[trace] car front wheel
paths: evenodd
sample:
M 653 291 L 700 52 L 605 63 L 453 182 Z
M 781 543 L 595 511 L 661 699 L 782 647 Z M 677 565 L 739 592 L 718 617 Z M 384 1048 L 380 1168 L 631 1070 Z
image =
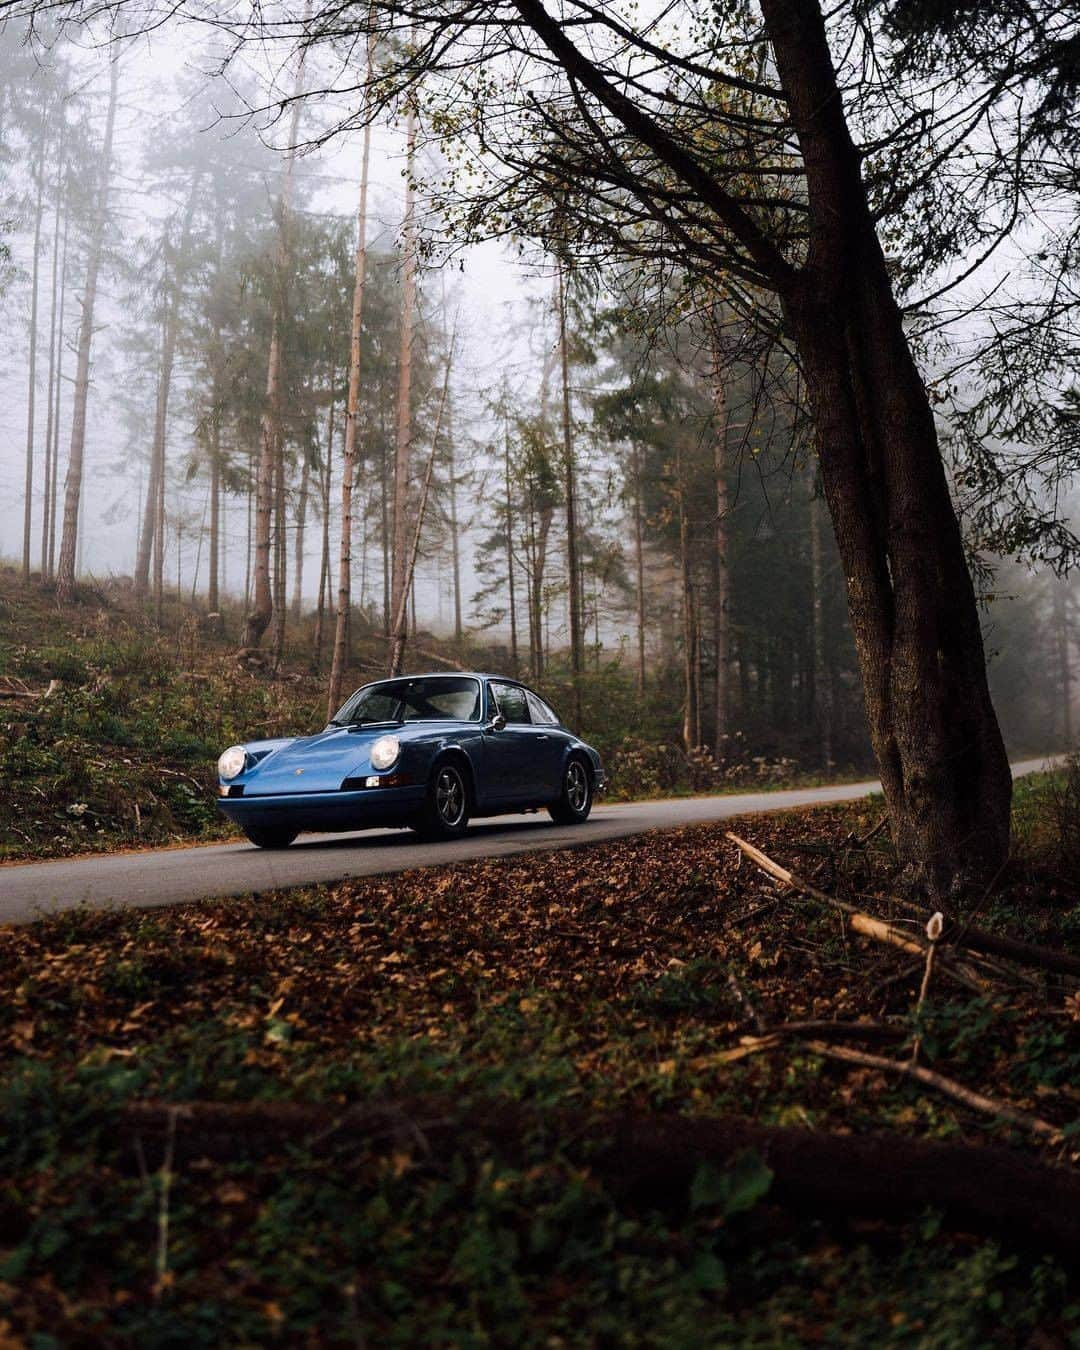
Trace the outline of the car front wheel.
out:
M 281 828 L 277 829 L 246 826 L 245 832 L 250 841 L 258 847 L 265 849 L 285 849 L 297 838 L 298 831 Z
M 449 839 L 459 837 L 465 833 L 469 818 L 469 795 L 464 773 L 455 763 L 445 761 L 436 766 L 429 783 L 426 801 L 417 825 L 420 835 L 430 839 Z
M 575 758 L 569 761 L 564 771 L 560 796 L 558 801 L 548 808 L 551 818 L 558 824 L 574 824 L 584 822 L 590 814 L 592 802 L 592 787 L 588 769 L 582 760 Z

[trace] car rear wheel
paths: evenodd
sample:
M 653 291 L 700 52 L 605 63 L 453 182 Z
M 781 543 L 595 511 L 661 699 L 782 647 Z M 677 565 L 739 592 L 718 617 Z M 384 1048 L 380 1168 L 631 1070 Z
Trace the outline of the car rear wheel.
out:
M 245 826 L 244 830 L 250 841 L 258 847 L 265 849 L 285 849 L 297 838 L 298 831 L 285 828 L 263 828 L 252 826 Z
M 592 785 L 589 770 L 581 758 L 573 758 L 567 763 L 563 776 L 560 798 L 556 803 L 548 808 L 551 817 L 557 824 L 575 824 L 584 822 L 590 814 L 592 802 Z
M 459 837 L 465 833 L 469 819 L 469 791 L 464 772 L 455 762 L 445 760 L 435 766 L 429 783 L 426 802 L 415 827 L 422 836 L 429 839 L 447 839 Z

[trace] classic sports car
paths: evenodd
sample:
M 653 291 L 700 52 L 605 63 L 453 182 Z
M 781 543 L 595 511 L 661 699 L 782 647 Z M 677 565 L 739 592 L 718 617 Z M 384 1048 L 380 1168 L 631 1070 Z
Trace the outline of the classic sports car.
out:
M 378 826 L 407 826 L 430 838 L 454 838 L 464 833 L 470 817 L 546 808 L 557 824 L 585 822 L 604 779 L 598 752 L 569 732 L 546 701 L 518 682 L 504 677 L 473 674 L 421 674 L 366 684 L 351 697 L 323 731 L 308 737 L 259 741 L 228 748 L 219 759 L 219 806 L 261 848 L 285 848 L 304 830 L 353 830 Z

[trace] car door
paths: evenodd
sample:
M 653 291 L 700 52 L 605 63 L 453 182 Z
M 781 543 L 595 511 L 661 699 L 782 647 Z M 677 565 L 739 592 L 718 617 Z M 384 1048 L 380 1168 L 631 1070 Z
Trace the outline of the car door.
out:
M 542 790 L 541 801 L 548 802 L 555 800 L 562 788 L 562 773 L 567 747 L 571 738 L 559 723 L 557 716 L 547 703 L 531 690 L 525 689 L 526 699 L 529 706 L 536 776 Z
M 506 682 L 492 681 L 489 686 L 491 701 L 490 715 L 501 714 L 506 724 L 500 731 L 484 730 L 484 796 L 497 803 L 512 805 L 538 801 L 534 763 L 535 745 L 527 700 L 523 687 Z

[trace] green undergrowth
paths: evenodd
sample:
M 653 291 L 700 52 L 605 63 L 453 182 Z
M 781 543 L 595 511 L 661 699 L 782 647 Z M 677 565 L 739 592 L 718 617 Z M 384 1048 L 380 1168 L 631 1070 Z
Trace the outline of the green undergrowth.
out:
M 946 1234 L 931 1211 L 905 1225 L 796 1219 L 769 1203 L 769 1166 L 753 1152 L 736 1157 L 723 1170 L 701 1165 L 686 1192 L 657 1210 L 593 1173 L 589 1146 L 539 1129 L 511 1153 L 477 1140 L 428 1157 L 419 1142 L 395 1149 L 327 1142 L 229 1163 L 190 1163 L 165 1172 L 161 1144 L 143 1153 L 141 1175 L 131 1138 L 119 1140 L 112 1124 L 119 1104 L 140 1087 L 137 1069 L 89 1065 L 61 1085 L 46 1071 L 27 1071 L 2 1090 L 2 1143 L 19 1155 L 20 1181 L 3 1189 L 6 1247 L 0 1256 L 0 1303 L 13 1344 L 169 1346 L 318 1345 L 743 1346 L 862 1345 L 962 1347 L 1076 1344 L 1080 1319 L 1076 1293 L 1060 1263 L 989 1240 Z M 159 1260 L 163 1214 L 168 1220 L 165 1262 Z
M 893 1024 L 900 1038 L 879 1053 L 905 1055 L 917 1030 L 927 1066 L 1056 1123 L 1074 1152 L 1080 1036 L 1069 984 L 981 995 L 940 983 L 916 1018 L 917 975 L 904 978 L 905 954 L 853 941 L 829 911 L 780 897 L 734 858 L 720 828 L 700 828 L 575 850 L 150 912 L 70 913 L 0 935 L 0 1313 L 12 1335 L 34 1345 L 839 1345 L 952 1346 L 1080 1344 L 1080 1292 L 1056 1259 L 984 1236 L 947 1231 L 932 1211 L 904 1223 L 798 1216 L 773 1202 L 767 1159 L 748 1154 L 705 1169 L 661 1206 L 593 1165 L 592 1144 L 549 1123 L 565 1112 L 587 1120 L 612 1112 L 747 1116 L 761 1123 L 1035 1148 L 1026 1136 L 892 1076 L 829 1062 L 799 1041 L 732 1059 L 755 1021 L 868 1018 Z M 167 1173 L 165 1140 L 139 1142 L 122 1122 L 125 1102 L 324 1103 L 443 1101 L 458 1123 L 453 1146 L 431 1149 L 418 1133 L 265 1145 L 229 1162 L 186 1156 Z M 821 883 L 888 917 L 889 845 L 851 850 L 879 818 L 874 803 L 741 821 L 737 829 L 792 866 L 824 866 Z M 1016 862 L 986 922 L 1012 928 L 1025 907 L 1032 937 L 1073 948 L 1080 893 L 1024 900 L 1049 875 L 1034 855 Z M 528 1110 L 537 1124 L 511 1145 L 480 1125 L 501 1103 Z

